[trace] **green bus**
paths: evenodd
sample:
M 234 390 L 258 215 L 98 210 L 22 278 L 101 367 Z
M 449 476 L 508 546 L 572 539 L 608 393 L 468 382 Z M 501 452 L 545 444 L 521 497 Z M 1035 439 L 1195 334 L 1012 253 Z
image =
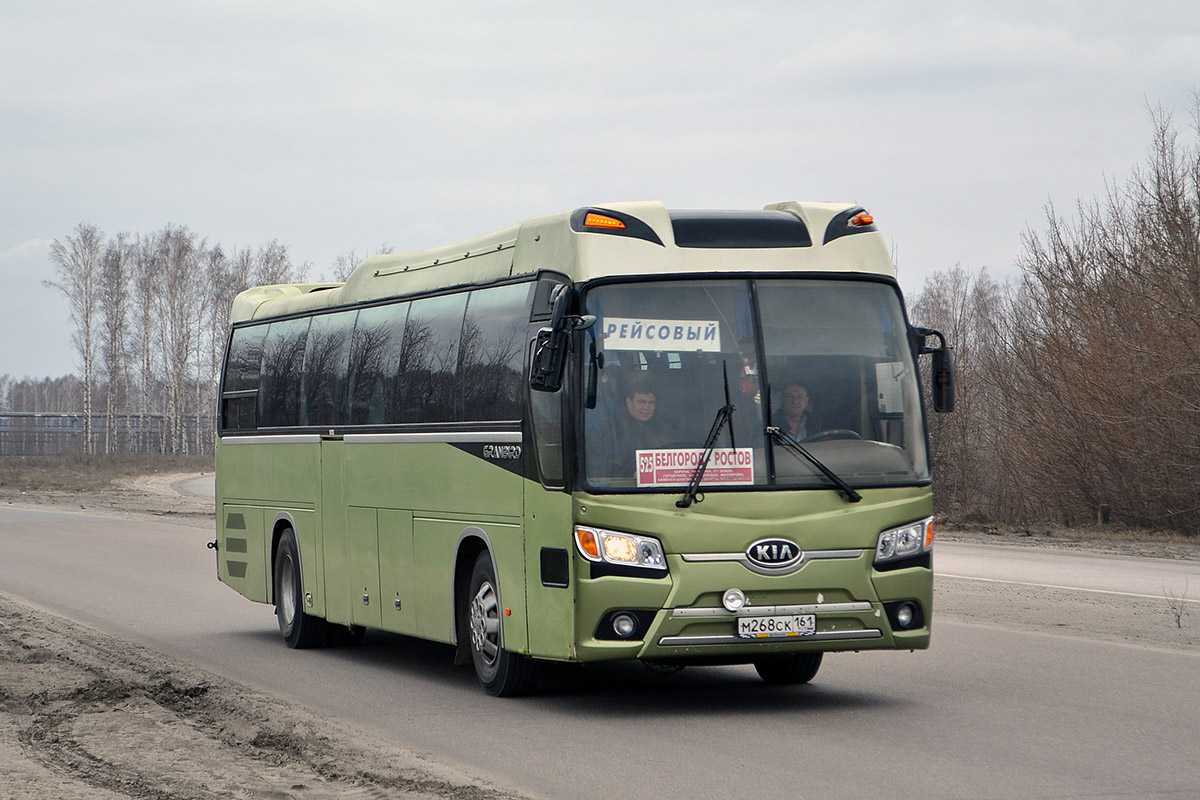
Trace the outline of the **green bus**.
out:
M 928 648 L 932 613 L 932 498 L 919 355 L 931 353 L 929 404 L 950 411 L 955 393 L 950 350 L 939 332 L 909 325 L 888 249 L 870 214 L 853 204 L 787 202 L 758 211 L 687 211 L 636 201 L 545 216 L 447 247 L 367 258 L 345 281 L 250 288 L 235 299 L 220 392 L 216 490 L 218 579 L 251 600 L 274 605 L 283 639 L 293 648 L 356 643 L 369 628 L 449 643 L 490 695 L 516 695 L 532 689 L 538 663 L 637 659 L 667 669 L 693 664 L 752 664 L 767 683 L 791 684 L 811 681 L 825 652 Z

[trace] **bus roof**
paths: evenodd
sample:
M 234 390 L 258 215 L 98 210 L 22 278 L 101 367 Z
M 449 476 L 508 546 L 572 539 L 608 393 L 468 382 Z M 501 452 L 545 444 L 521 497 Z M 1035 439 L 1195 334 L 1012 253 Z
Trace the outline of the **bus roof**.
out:
M 761 211 L 669 211 L 661 202 L 623 202 L 602 204 L 531 219 L 498 231 L 442 247 L 419 251 L 371 256 L 359 265 L 344 283 L 310 283 L 255 287 L 237 295 L 230 318 L 237 322 L 478 284 L 548 270 L 563 273 L 578 283 L 609 276 L 661 275 L 721 272 L 853 272 L 895 276 L 886 243 L 863 208 L 851 203 L 788 202 L 769 205 Z

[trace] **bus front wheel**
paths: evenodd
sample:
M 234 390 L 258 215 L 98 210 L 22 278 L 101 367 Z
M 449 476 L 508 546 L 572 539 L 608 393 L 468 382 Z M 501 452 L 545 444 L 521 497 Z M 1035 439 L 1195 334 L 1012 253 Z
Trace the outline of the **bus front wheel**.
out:
M 524 694 L 533 687 L 536 665 L 525 656 L 503 649 L 501 636 L 502 616 L 494 566 L 488 551 L 483 551 L 476 559 L 464 601 L 467 607 L 467 620 L 472 660 L 478 680 L 486 692 L 493 696 L 503 697 Z
M 274 573 L 275 585 L 276 615 L 281 634 L 288 647 L 296 649 L 310 648 L 323 644 L 326 636 L 326 620 L 304 613 L 304 595 L 298 548 L 293 530 L 289 529 L 284 531 L 277 548 Z
M 784 657 L 763 659 L 754 663 L 755 669 L 764 682 L 774 685 L 791 685 L 808 683 L 815 677 L 821 665 L 823 656 L 822 652 L 796 654 Z

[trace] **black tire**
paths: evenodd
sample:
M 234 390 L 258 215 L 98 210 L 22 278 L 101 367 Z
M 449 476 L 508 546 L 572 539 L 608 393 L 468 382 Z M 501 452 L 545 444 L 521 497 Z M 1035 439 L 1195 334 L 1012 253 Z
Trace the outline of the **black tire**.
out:
M 327 632 L 327 625 L 324 619 L 308 615 L 304 611 L 304 593 L 298 548 L 293 530 L 289 529 L 284 531 L 279 542 L 275 558 L 274 581 L 277 619 L 281 634 L 288 647 L 295 649 L 313 648 L 324 644 Z
M 477 557 L 465 595 L 461 600 L 464 608 L 472 660 L 479 683 L 489 695 L 500 697 L 518 696 L 532 690 L 536 677 L 536 664 L 525 656 L 505 650 L 502 639 L 502 614 L 499 602 L 498 583 L 490 554 L 486 550 Z
M 821 665 L 823 656 L 823 652 L 811 652 L 782 657 L 763 659 L 754 663 L 755 668 L 762 680 L 770 685 L 792 685 L 808 683 L 815 677 Z

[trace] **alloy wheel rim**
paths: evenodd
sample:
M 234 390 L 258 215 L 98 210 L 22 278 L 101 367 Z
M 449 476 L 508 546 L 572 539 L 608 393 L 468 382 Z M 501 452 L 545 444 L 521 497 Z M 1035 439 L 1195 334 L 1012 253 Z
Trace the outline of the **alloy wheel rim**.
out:
M 285 555 L 281 565 L 282 570 L 280 591 L 282 595 L 279 599 L 281 612 L 285 623 L 289 625 L 294 621 L 296 613 L 296 587 L 295 572 L 291 558 Z
M 470 609 L 470 626 L 473 651 L 479 655 L 487 666 L 493 665 L 499 656 L 499 608 L 495 591 L 490 582 L 486 581 L 479 588 L 472 601 Z

